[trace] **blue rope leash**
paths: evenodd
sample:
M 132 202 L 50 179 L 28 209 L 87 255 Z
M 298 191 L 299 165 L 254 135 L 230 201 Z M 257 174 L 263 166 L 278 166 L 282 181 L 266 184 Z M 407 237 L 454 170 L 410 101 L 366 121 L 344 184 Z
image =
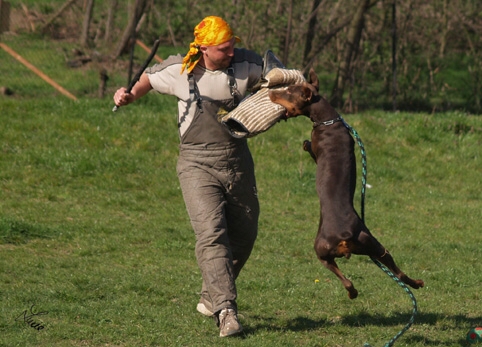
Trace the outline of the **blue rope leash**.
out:
M 387 267 L 382 264 L 375 258 L 371 258 L 374 263 L 378 266 L 388 275 L 400 286 L 404 289 L 404 290 L 409 296 L 412 302 L 413 309 L 412 311 L 412 315 L 408 323 L 388 342 L 383 347 L 392 347 L 395 341 L 399 338 L 409 329 L 414 322 L 415 318 L 417 314 L 417 305 L 416 298 L 406 284 L 396 277 Z M 372 347 L 368 343 L 364 343 L 364 347 Z
M 365 221 L 365 197 L 366 193 L 367 175 L 367 166 L 366 153 L 364 145 L 360 137 L 354 128 L 352 127 L 342 118 L 342 121 L 345 126 L 351 133 L 357 142 L 360 149 L 361 154 L 362 158 L 362 176 L 361 199 L 361 217 L 362 221 Z
M 371 256 L 371 260 L 396 282 L 409 296 L 412 302 L 412 315 L 408 323 L 388 342 L 383 347 L 392 347 L 395 341 L 399 338 L 410 328 L 414 321 L 418 311 L 416 299 L 411 291 L 404 282 L 399 279 L 384 265 Z M 361 218 L 363 222 L 365 219 L 365 202 L 367 170 L 367 164 L 365 147 L 360 137 L 354 128 L 352 127 L 342 118 L 342 122 L 352 135 L 360 148 L 362 159 L 362 177 L 361 200 Z M 372 346 L 365 342 L 364 347 L 370 347 Z

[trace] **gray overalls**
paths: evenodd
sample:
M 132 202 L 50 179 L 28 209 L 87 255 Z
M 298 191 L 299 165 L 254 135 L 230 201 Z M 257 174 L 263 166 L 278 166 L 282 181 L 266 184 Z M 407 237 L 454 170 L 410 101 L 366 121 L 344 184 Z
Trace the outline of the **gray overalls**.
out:
M 235 84 L 231 85 L 233 98 L 219 101 L 207 101 L 202 99 L 193 76 L 189 74 L 192 100 L 197 103 L 197 112 L 189 128 L 181 138 L 180 151 L 177 166 L 177 172 L 186 206 L 196 237 L 196 258 L 203 277 L 202 295 L 204 299 L 212 304 L 213 312 L 217 312 L 229 305 L 236 305 L 235 301 L 237 297 L 235 280 L 249 257 L 256 239 L 259 211 L 253 161 L 246 139 L 239 139 L 232 137 L 222 124 L 218 122 L 217 115 L 220 108 L 230 112 L 237 104 L 240 98 L 236 95 Z M 231 81 L 235 81 L 233 75 Z

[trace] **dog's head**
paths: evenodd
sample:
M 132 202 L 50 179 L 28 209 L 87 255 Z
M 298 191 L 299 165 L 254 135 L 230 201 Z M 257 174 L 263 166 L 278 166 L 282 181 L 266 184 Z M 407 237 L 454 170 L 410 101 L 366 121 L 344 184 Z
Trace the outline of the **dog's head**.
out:
M 295 117 L 301 115 L 310 116 L 310 106 L 320 100 L 320 97 L 318 93 L 319 85 L 317 75 L 312 68 L 309 75 L 309 82 L 304 82 L 300 84 L 295 84 L 286 88 L 274 89 L 269 90 L 269 97 L 272 102 L 277 103 L 286 108 L 286 118 Z

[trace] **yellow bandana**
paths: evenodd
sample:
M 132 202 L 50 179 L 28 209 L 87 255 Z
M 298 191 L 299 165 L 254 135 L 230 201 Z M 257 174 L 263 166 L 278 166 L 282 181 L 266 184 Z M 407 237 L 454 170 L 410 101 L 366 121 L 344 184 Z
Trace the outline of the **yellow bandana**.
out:
M 194 29 L 194 41 L 190 45 L 190 50 L 183 59 L 181 75 L 186 68 L 189 74 L 196 65 L 201 57 L 201 53 L 199 49 L 200 45 L 207 46 L 214 46 L 222 44 L 230 40 L 234 37 L 236 42 L 240 42 L 240 38 L 234 35 L 232 30 L 228 23 L 221 18 L 216 16 L 208 16 L 201 21 Z

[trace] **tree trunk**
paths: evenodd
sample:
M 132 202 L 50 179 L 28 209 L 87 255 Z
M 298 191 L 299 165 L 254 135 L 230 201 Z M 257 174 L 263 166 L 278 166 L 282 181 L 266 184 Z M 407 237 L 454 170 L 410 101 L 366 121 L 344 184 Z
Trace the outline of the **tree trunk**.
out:
M 307 60 L 305 65 L 304 65 L 302 70 L 304 74 L 309 70 L 309 68 L 314 62 L 323 50 L 328 43 L 342 30 L 351 22 L 349 21 L 345 21 L 331 30 L 331 31 L 323 35 L 320 39 L 316 41 L 315 47 L 313 47 L 308 55 Z
M 62 13 L 67 9 L 75 2 L 78 0 L 68 0 L 61 6 L 59 10 L 55 13 L 46 21 L 41 30 L 43 34 L 44 33 L 47 32 L 48 29 L 55 19 L 61 16 Z
M 147 0 L 136 0 L 134 7 L 131 12 L 132 13 L 127 26 L 125 29 L 121 39 L 118 44 L 117 48 L 113 56 L 114 60 L 120 56 L 124 53 L 129 51 L 129 46 L 135 44 L 135 40 L 133 40 L 137 25 L 141 18 L 146 8 Z
M 346 41 L 344 45 L 342 59 L 339 64 L 337 76 L 335 84 L 330 101 L 333 106 L 339 108 L 343 107 L 343 95 L 346 82 L 350 76 L 351 72 L 351 65 L 354 55 L 358 48 L 364 24 L 364 15 L 370 4 L 370 0 L 359 0 L 359 4 L 353 17 L 348 32 Z
M 10 3 L 6 1 L 0 0 L 0 34 L 3 34 L 2 33 L 10 30 Z
M 87 47 L 89 42 L 89 31 L 90 25 L 92 18 L 94 4 L 94 0 L 87 0 L 87 4 L 83 22 L 81 36 L 80 41 L 80 45 L 83 47 Z
M 312 52 L 313 41 L 315 37 L 316 31 L 317 17 L 318 7 L 321 3 L 321 0 L 313 0 L 311 17 L 308 24 L 308 28 L 306 36 L 304 53 L 303 56 L 303 65 L 305 68 L 309 68 L 310 53 Z
M 288 20 L 285 39 L 284 46 L 282 61 L 285 66 L 289 65 L 288 64 L 290 48 L 290 45 L 292 30 L 293 6 L 294 0 L 290 0 L 288 11 Z
M 449 16 L 448 11 L 448 0 L 444 0 L 443 3 L 443 15 L 442 30 L 441 37 L 439 54 L 440 58 L 444 58 L 446 43 L 447 45 L 447 36 L 449 31 L 448 16 Z
M 112 33 L 114 26 L 115 13 L 118 5 L 118 0 L 110 0 L 110 5 L 108 11 L 106 23 L 105 33 L 104 40 L 107 43 L 111 43 Z
M 396 0 L 393 0 L 392 7 L 392 108 L 394 112 L 397 110 L 397 91 L 398 87 L 397 82 L 397 33 L 396 10 Z

